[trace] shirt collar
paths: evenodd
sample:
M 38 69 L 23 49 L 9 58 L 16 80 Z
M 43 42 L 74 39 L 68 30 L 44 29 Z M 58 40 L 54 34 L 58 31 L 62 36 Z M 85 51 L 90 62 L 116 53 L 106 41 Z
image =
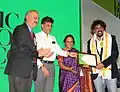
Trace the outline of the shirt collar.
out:
M 45 37 L 49 37 L 49 33 L 48 36 L 43 30 L 42 33 Z

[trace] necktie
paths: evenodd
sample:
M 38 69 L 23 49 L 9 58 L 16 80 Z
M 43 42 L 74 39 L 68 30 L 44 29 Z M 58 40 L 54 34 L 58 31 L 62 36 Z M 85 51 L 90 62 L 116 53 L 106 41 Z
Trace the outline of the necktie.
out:
M 31 37 L 33 40 L 34 36 L 33 32 L 29 32 L 31 33 Z
M 31 33 L 31 38 L 34 39 L 34 33 L 33 32 L 29 32 Z M 36 58 L 33 58 L 35 64 L 37 62 Z

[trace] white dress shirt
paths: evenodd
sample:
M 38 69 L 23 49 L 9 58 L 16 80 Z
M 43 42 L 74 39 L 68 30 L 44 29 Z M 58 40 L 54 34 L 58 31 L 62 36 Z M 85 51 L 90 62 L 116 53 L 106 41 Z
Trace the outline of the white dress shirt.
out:
M 56 58 L 56 54 L 67 57 L 68 55 L 68 53 L 60 48 L 60 47 L 57 42 L 55 37 L 49 34 L 48 35 L 42 31 L 40 32 L 35 34 L 36 38 L 37 46 L 37 50 L 39 50 L 41 48 L 45 49 L 50 48 L 52 53 L 53 52 L 54 52 L 52 56 L 48 58 L 44 57 L 43 60 L 54 61 Z M 42 65 L 43 65 L 41 61 L 38 59 L 37 58 L 37 63 L 39 69 Z

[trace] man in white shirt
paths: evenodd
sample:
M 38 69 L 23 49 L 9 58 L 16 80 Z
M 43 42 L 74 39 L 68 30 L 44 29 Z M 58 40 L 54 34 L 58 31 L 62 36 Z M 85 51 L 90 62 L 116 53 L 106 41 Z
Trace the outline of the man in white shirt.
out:
M 77 53 L 72 52 L 70 53 L 62 50 L 59 45 L 58 45 L 55 37 L 49 34 L 52 28 L 52 25 L 54 21 L 52 18 L 47 16 L 48 17 L 44 17 L 41 22 L 42 27 L 42 31 L 36 34 L 37 48 L 38 52 L 42 55 L 39 56 L 43 56 L 43 59 L 41 60 L 38 59 L 37 62 L 38 67 L 37 80 L 35 82 L 35 92 L 53 92 L 54 78 L 54 74 L 55 74 L 53 61 L 56 59 L 56 54 L 67 57 L 68 55 L 72 57 L 76 57 L 77 55 Z M 48 53 L 44 53 L 45 50 L 49 52 Z M 42 51 L 43 48 L 43 53 Z

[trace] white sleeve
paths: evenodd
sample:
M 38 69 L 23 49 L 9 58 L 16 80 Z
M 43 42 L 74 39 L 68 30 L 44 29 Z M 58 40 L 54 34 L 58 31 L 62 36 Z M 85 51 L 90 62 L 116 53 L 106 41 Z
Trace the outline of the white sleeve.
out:
M 38 58 L 37 60 L 37 65 L 39 69 L 43 64 Z
M 41 47 L 42 49 L 42 45 L 41 42 L 42 44 L 41 38 L 38 33 L 34 35 L 36 36 L 37 49 L 38 51 Z
M 40 38 L 39 34 L 35 34 L 36 38 L 37 48 L 38 51 L 41 47 L 42 49 L 42 46 L 40 42 L 41 42 L 40 39 Z M 37 65 L 39 69 L 43 64 L 38 58 L 37 60 Z
M 58 55 L 67 57 L 68 56 L 68 52 L 61 49 L 56 40 L 55 51 Z
M 41 41 L 42 43 L 41 38 L 39 35 L 40 34 L 35 34 L 36 37 L 37 49 L 38 50 L 42 48 L 42 47 Z

